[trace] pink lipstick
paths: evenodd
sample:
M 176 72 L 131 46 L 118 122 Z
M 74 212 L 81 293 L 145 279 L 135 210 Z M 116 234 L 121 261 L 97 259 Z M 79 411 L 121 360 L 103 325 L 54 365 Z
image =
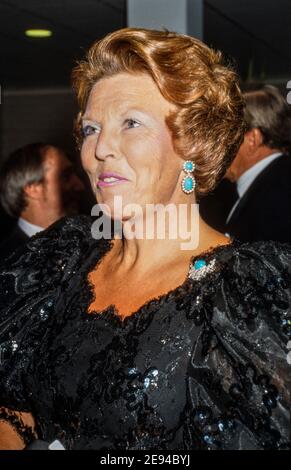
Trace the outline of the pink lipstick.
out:
M 99 180 L 98 178 L 97 186 L 104 187 L 112 186 L 116 184 L 120 184 L 124 182 L 125 181 L 129 181 L 121 175 L 118 174 L 113 172 L 104 172 L 99 175 Z

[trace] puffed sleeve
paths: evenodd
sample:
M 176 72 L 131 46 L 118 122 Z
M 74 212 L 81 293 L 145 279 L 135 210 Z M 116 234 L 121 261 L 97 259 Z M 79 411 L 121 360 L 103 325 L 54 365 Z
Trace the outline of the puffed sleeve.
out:
M 75 217 L 65 217 L 30 239 L 25 246 L 20 248 L 15 252 L 0 265 L 0 283 L 1 287 L 0 296 L 0 406 L 14 410 L 26 412 L 31 412 L 31 392 L 27 386 L 27 378 L 31 372 L 31 364 L 36 350 L 39 344 L 44 341 L 54 316 L 55 300 L 60 291 L 60 285 L 69 277 L 71 272 L 76 266 L 80 257 L 80 252 L 84 247 L 84 223 L 89 225 L 84 215 Z
M 188 390 L 188 400 L 186 417 L 185 436 L 189 448 L 232 449 L 283 449 L 290 448 L 290 388 L 291 367 L 288 361 L 288 343 L 290 339 L 291 323 L 291 245 L 272 242 L 256 242 L 243 244 L 236 248 L 217 276 L 209 299 L 205 298 L 204 311 L 204 324 L 192 356 L 189 369 Z

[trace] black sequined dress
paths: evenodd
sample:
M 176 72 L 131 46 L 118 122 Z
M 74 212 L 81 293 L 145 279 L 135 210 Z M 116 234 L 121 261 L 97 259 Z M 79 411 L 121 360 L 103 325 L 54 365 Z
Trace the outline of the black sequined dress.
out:
M 87 310 L 93 299 L 92 287 L 88 284 L 87 276 L 111 246 L 110 240 L 94 240 L 91 236 L 91 217 L 76 216 L 63 219 L 37 235 L 1 265 L 0 326 L 0 404 L 8 409 L 31 412 L 35 418 L 39 438 L 49 441 L 57 438 L 69 449 L 284 449 L 290 447 L 290 365 L 287 357 L 290 328 L 291 266 L 291 249 L 289 245 L 270 242 L 240 243 L 235 240 L 231 245 L 214 248 L 202 257 L 208 264 L 215 259 L 215 268 L 197 280 L 188 278 L 181 286 L 147 303 L 131 316 L 122 321 L 112 306 L 100 313 L 88 314 Z M 13 414 L 2 409 L 0 419 L 8 419 L 22 434 L 27 443 L 32 438 L 30 430 L 17 421 Z

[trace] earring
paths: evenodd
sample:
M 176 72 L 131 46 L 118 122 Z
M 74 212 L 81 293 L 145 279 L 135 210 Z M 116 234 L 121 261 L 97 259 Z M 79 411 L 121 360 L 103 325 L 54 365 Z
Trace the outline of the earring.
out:
M 186 176 L 183 178 L 182 183 L 182 190 L 187 194 L 189 194 L 193 192 L 196 185 L 196 182 L 194 176 L 190 174 L 193 173 L 195 169 L 195 163 L 190 160 L 188 160 L 184 162 L 183 167 L 184 172 L 185 170 Z

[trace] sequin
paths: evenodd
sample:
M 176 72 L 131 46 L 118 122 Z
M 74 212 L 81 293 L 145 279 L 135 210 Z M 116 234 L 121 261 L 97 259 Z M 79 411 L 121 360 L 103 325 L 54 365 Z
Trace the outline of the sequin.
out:
M 221 421 L 218 422 L 218 427 L 221 432 L 223 432 L 225 429 L 225 423 Z
M 134 367 L 131 368 L 130 368 L 126 371 L 126 375 L 128 375 L 130 377 L 136 377 L 139 373 L 138 369 Z
M 0 366 L 3 363 L 6 351 L 7 351 L 7 347 L 3 346 L 5 345 L 0 345 Z
M 214 441 L 213 437 L 209 435 L 205 435 L 203 438 L 206 443 L 211 445 L 215 442 Z
M 49 299 L 46 299 L 42 305 L 42 306 L 39 311 L 41 320 L 44 321 L 45 321 L 48 319 L 52 312 L 53 308 L 53 301 L 51 298 L 47 298 Z
M 18 345 L 16 341 L 14 340 L 12 340 L 11 343 L 11 347 L 13 352 L 14 352 L 18 349 Z
M 143 381 L 144 387 L 146 389 L 151 386 L 152 388 L 156 388 L 157 387 L 158 377 L 159 372 L 158 371 L 156 368 L 150 368 L 150 370 L 149 370 L 145 373 Z

